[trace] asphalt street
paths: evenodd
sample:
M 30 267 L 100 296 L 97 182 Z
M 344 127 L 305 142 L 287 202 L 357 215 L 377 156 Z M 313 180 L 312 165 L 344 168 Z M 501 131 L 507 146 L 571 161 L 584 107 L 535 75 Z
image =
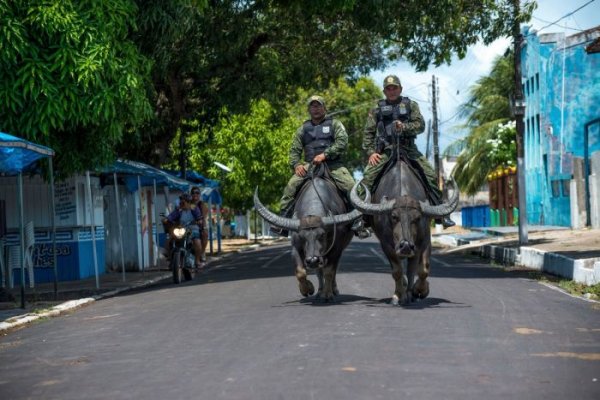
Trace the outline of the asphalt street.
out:
M 503 270 L 471 255 L 433 255 L 430 297 L 402 308 L 388 304 L 394 287 L 389 268 L 375 239 L 353 241 L 343 256 L 337 280 L 340 293 L 335 304 L 325 304 L 300 296 L 290 259 L 289 245 L 257 249 L 224 259 L 194 281 L 176 286 L 169 282 L 100 301 L 66 315 L 45 320 L 0 337 L 0 398 L 5 399 L 335 399 L 600 399 L 600 304 L 567 295 L 535 281 L 528 272 Z

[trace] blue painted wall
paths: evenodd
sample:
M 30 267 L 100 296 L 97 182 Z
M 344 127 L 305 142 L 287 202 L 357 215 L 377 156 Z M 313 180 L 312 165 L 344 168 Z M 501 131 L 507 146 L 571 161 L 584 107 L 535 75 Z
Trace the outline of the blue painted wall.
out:
M 590 31 L 567 37 L 562 34 L 538 34 L 525 28 L 523 31 L 526 41 L 522 54 L 523 87 L 526 100 L 525 129 L 524 139 L 527 213 L 530 224 L 571 226 L 571 217 L 569 183 L 572 178 L 574 157 L 583 159 L 600 150 L 600 135 L 596 129 L 589 136 L 586 149 L 584 129 L 585 124 L 600 117 L 600 54 L 586 54 L 585 49 L 595 38 L 600 37 L 600 30 Z

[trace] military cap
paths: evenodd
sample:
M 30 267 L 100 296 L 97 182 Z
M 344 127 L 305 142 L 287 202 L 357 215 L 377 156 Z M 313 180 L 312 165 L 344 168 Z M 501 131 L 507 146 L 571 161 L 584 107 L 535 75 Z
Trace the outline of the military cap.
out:
M 401 85 L 400 79 L 395 75 L 388 75 L 388 76 L 384 78 L 383 85 L 384 88 L 391 85 L 398 86 L 400 87 Z
M 319 103 L 324 107 L 325 107 L 325 101 L 323 97 L 316 95 L 310 96 L 307 102 L 307 106 L 310 106 L 313 101 L 315 101 Z

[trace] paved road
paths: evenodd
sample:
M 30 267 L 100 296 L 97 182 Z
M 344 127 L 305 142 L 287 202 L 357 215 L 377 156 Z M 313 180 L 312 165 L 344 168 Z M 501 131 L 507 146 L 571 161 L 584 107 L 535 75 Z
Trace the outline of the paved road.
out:
M 478 258 L 457 255 L 434 256 L 430 298 L 405 308 L 388 305 L 394 283 L 379 255 L 379 245 L 373 241 L 353 242 L 343 257 L 338 282 L 341 294 L 336 305 L 318 304 L 300 297 L 290 264 L 288 246 L 268 248 L 228 258 L 192 283 L 179 286 L 165 284 L 146 290 L 97 302 L 72 314 L 47 320 L 0 338 L 0 399 L 261 399 L 545 399 L 600 399 L 600 307 L 596 304 L 573 298 L 533 281 L 524 273 L 506 272 L 482 263 Z

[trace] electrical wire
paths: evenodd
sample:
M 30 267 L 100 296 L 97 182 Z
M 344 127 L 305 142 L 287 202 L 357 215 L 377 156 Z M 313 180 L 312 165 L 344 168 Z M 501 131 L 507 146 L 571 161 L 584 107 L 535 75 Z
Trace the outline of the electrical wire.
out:
M 573 14 L 582 9 L 588 5 L 594 2 L 596 0 L 591 0 L 589 1 L 578 8 L 568 13 L 562 17 L 553 22 L 552 22 L 538 30 L 538 32 L 542 31 L 542 30 L 547 28 L 556 24 L 565 18 L 572 15 Z

